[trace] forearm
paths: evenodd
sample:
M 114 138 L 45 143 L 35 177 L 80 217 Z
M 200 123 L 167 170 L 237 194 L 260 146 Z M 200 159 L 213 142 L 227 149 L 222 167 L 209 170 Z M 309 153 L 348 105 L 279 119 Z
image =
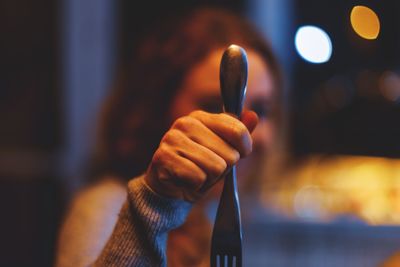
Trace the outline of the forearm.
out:
M 166 266 L 166 245 L 167 235 L 169 231 L 177 227 L 183 223 L 191 207 L 190 203 L 183 201 L 164 198 L 151 191 L 144 183 L 142 177 L 131 181 L 128 185 L 128 198 L 121 210 L 118 221 L 110 238 L 94 266 Z

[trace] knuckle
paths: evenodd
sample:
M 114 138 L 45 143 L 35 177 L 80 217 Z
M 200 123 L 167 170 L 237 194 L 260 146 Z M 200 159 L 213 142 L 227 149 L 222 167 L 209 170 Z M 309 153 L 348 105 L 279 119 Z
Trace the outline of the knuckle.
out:
M 196 188 L 200 187 L 204 184 L 207 179 L 207 176 L 205 172 L 201 171 L 199 171 L 197 175 L 196 175 L 194 180 L 194 184 Z
M 201 110 L 194 110 L 196 111 L 192 111 L 189 115 L 191 117 L 195 117 L 195 118 L 203 116 L 207 113 Z
M 213 176 L 218 177 L 223 174 L 223 173 L 226 169 L 227 167 L 227 163 L 223 160 L 219 160 L 221 161 L 216 162 L 213 167 L 212 174 Z
M 194 123 L 195 125 L 194 119 L 189 116 L 183 116 L 185 117 L 178 118 L 174 123 L 172 127 L 174 129 L 178 129 L 182 131 L 186 132 L 193 127 Z
M 172 130 L 170 130 L 166 132 L 163 137 L 161 141 L 161 145 L 163 143 L 171 143 L 171 139 L 175 138 L 174 137 L 174 134 Z
M 179 143 L 180 138 L 182 138 L 182 133 L 180 130 L 174 129 L 170 129 L 164 136 L 161 142 L 164 143 L 172 145 L 177 145 L 175 144 Z
M 172 126 L 173 129 L 180 129 L 184 127 L 185 125 L 186 117 L 181 117 L 176 120 L 175 121 Z
M 232 124 L 232 134 L 234 138 L 238 141 L 242 142 L 246 137 L 248 133 L 248 132 L 245 126 L 242 123 Z
M 170 152 L 167 146 L 162 144 L 161 144 L 154 154 L 152 160 L 154 164 L 159 165 L 166 161 L 167 157 L 169 157 Z
M 239 150 L 240 154 L 244 156 L 249 154 L 251 151 L 252 142 L 251 141 L 251 137 L 246 127 L 242 124 L 236 124 L 232 126 L 232 143 L 234 144 L 235 148 Z

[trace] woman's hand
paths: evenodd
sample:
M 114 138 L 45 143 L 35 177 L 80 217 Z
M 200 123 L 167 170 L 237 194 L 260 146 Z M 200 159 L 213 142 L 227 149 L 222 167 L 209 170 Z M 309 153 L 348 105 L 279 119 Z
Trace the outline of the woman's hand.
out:
M 202 111 L 195 111 L 187 116 L 182 117 L 176 120 L 170 129 L 163 137 L 158 148 L 153 156 L 151 163 L 146 173 L 145 178 L 146 183 L 157 193 L 163 196 L 180 199 L 193 202 L 198 199 L 207 189 L 218 181 L 226 170 L 237 162 L 240 158 L 248 155 L 252 150 L 252 139 L 250 133 L 255 127 L 258 121 L 257 115 L 251 111 L 245 111 L 243 112 L 241 121 L 232 116 L 225 113 L 215 114 L 209 113 Z

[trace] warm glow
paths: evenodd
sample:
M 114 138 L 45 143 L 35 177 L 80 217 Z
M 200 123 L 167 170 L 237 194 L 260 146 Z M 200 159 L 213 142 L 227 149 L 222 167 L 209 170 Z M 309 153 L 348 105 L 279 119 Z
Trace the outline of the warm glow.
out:
M 379 34 L 380 30 L 380 22 L 378 17 L 376 13 L 371 9 L 365 6 L 355 6 L 351 12 L 350 18 L 351 24 L 354 30 L 357 34 L 363 38 L 371 40 L 377 38 Z
M 367 223 L 371 225 L 400 225 L 400 159 L 393 159 L 376 157 L 335 155 L 337 156 L 315 155 L 310 157 L 300 165 L 291 169 L 290 168 L 279 174 L 279 184 L 274 185 L 273 191 L 266 191 L 264 197 L 264 206 L 272 207 L 284 216 L 301 220 L 321 222 L 329 222 L 334 221 L 338 218 Z

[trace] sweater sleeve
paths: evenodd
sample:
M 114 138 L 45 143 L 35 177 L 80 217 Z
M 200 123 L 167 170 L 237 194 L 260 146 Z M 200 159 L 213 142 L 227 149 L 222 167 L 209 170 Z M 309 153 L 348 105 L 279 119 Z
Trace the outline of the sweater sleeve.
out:
M 153 192 L 144 182 L 143 177 L 129 181 L 128 188 L 128 197 L 120 212 L 118 221 L 111 236 L 96 262 L 92 266 L 166 266 L 166 244 L 168 232 L 173 229 L 178 227 L 183 223 L 191 208 L 191 204 L 185 201 L 166 198 L 160 196 Z

